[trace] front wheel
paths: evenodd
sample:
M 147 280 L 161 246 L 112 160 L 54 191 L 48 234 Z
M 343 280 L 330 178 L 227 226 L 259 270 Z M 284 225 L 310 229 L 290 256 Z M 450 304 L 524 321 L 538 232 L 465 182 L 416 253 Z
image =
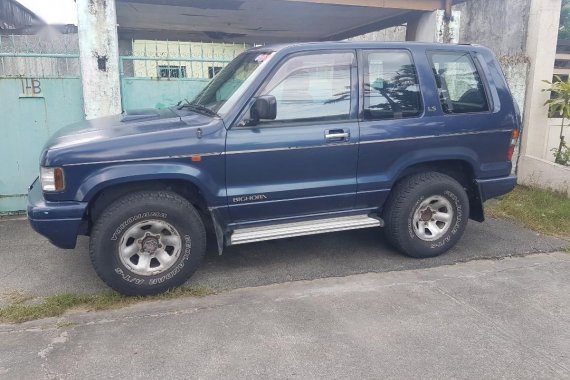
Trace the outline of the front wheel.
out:
M 406 178 L 396 185 L 391 194 L 384 212 L 385 226 L 385 234 L 389 242 L 403 253 L 413 257 L 422 258 L 438 256 L 446 252 L 458 242 L 464 232 L 468 221 L 469 211 L 469 199 L 463 187 L 454 179 L 444 174 L 435 172 L 428 172 L 411 176 Z
M 146 295 L 157 294 L 181 285 L 195 272 L 205 254 L 206 244 L 206 236 L 204 226 L 198 212 L 188 201 L 177 194 L 165 191 L 147 191 L 134 193 L 120 198 L 105 209 L 93 227 L 90 244 L 90 254 L 93 265 L 100 278 L 116 291 L 126 295 Z

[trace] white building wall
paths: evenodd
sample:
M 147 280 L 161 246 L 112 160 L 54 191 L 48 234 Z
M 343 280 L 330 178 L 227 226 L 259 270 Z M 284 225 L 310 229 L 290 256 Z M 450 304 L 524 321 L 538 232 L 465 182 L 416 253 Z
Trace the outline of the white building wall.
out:
M 159 68 L 167 66 L 183 68 L 187 78 L 204 79 L 209 79 L 209 68 L 216 67 L 216 68 L 225 66 L 225 63 L 215 62 L 218 61 L 230 61 L 238 55 L 249 48 L 251 46 L 244 44 L 220 43 L 186 42 L 180 41 L 169 41 L 135 40 L 133 43 L 133 56 L 138 57 L 143 57 L 156 58 L 156 60 L 134 60 L 134 77 L 157 77 Z M 187 61 L 189 59 L 197 60 L 195 62 Z M 181 58 L 186 60 L 175 60 Z

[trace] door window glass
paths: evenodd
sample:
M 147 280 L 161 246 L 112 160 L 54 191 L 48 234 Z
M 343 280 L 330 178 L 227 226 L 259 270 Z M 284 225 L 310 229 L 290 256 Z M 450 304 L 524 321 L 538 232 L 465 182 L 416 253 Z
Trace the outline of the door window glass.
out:
M 455 114 L 488 111 L 489 107 L 483 83 L 471 57 L 468 52 L 432 52 L 430 56 L 432 63 L 432 69 L 437 83 L 440 100 L 445 113 Z
M 369 119 L 389 119 L 419 116 L 422 111 L 421 96 L 415 67 L 408 51 L 390 50 L 383 51 L 368 51 L 364 53 L 365 58 L 364 69 L 364 118 Z
M 313 54 L 294 56 L 282 64 L 263 89 L 260 95 L 271 95 L 276 98 L 277 106 L 277 114 L 276 121 L 298 121 L 319 119 L 320 120 L 341 120 L 349 118 L 351 102 L 351 72 L 355 57 L 353 53 L 331 53 L 327 54 Z

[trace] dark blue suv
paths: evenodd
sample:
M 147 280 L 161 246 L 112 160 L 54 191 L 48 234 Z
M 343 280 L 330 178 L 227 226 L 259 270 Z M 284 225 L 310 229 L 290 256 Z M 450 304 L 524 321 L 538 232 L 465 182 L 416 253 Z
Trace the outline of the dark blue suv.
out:
M 74 248 L 78 235 L 90 235 L 90 255 L 97 273 L 111 288 L 128 295 L 144 295 L 162 292 L 184 283 L 197 268 L 206 252 L 206 225 L 214 232 L 220 254 L 225 246 L 281 238 L 370 227 L 382 227 L 389 243 L 405 254 L 420 258 L 440 255 L 458 243 L 469 219 L 484 221 L 483 201 L 511 191 L 517 182 L 511 174 L 511 158 L 519 134 L 520 116 L 493 52 L 483 47 L 408 43 L 365 43 L 323 42 L 258 47 L 243 53 L 222 70 L 196 97 L 171 108 L 140 110 L 80 123 L 62 129 L 49 140 L 40 156 L 41 176 L 30 186 L 28 214 L 32 227 L 60 248 Z

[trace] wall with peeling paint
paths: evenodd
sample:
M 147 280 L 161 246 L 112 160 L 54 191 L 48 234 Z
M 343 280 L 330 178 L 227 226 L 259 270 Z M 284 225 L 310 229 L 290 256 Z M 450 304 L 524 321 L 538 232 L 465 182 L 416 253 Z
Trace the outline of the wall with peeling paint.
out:
M 453 9 L 462 13 L 462 22 L 459 37 L 459 43 L 477 43 L 491 48 L 498 57 L 524 54 L 526 47 L 526 40 L 529 16 L 530 0 L 470 0 L 464 3 L 454 6 Z

